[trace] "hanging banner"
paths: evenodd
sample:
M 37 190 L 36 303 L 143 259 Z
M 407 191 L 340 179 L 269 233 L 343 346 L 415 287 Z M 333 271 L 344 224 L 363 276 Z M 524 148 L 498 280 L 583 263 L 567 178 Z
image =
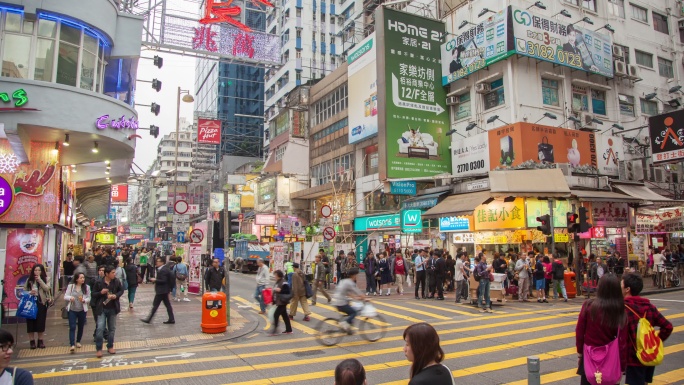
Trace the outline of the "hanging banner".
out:
M 649 133 L 652 158 L 654 164 L 661 164 L 677 162 L 684 158 L 684 109 L 651 117 L 649 119 Z
M 490 169 L 489 140 L 488 133 L 484 132 L 476 135 L 465 138 L 459 137 L 451 142 L 452 162 L 452 174 L 459 177 L 474 175 L 487 174 Z
M 7 229 L 7 242 L 5 259 L 4 282 L 4 289 L 8 297 L 4 302 L 10 308 L 15 309 L 23 293 L 23 288 L 29 276 L 32 266 L 43 262 L 43 253 L 44 231 L 40 229 Z
M 442 84 L 446 86 L 450 83 L 467 76 L 477 71 L 506 58 L 515 53 L 512 49 L 508 49 L 508 7 L 496 13 L 491 15 L 485 20 L 476 25 L 468 25 L 469 29 L 457 35 L 452 39 L 445 42 L 441 47 L 442 80 Z
M 189 247 L 187 262 L 189 266 L 188 283 L 188 293 L 199 294 L 201 291 L 201 264 L 202 244 L 190 244 Z
M 356 45 L 357 48 L 348 55 L 348 84 L 349 142 L 351 144 L 376 135 L 378 131 L 378 107 L 375 32 Z
M 625 160 L 623 148 L 624 141 L 622 137 L 598 135 L 595 135 L 597 148 L 597 162 L 599 174 L 611 176 L 619 176 L 619 162 Z
M 376 10 L 377 42 L 377 72 L 385 75 L 378 79 L 379 122 L 378 129 L 380 154 L 379 163 L 380 180 L 391 178 L 414 178 L 451 173 L 451 164 L 448 143 L 444 138 L 450 124 L 446 104 L 446 93 L 441 81 L 440 46 L 445 27 L 441 21 L 431 19 L 379 6 Z

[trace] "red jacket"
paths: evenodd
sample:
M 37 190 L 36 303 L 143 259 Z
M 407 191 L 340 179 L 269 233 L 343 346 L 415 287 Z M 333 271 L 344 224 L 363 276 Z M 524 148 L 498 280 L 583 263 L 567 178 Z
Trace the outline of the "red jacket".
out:
M 637 296 L 625 298 L 625 304 L 635 311 L 639 317 L 626 308 L 625 310 L 627 315 L 628 325 L 628 336 L 625 347 L 622 351 L 627 351 L 627 366 L 643 366 L 636 356 L 636 333 L 639 320 L 645 313 L 647 319 L 654 328 L 660 328 L 658 335 L 663 342 L 669 337 L 673 330 L 672 324 L 660 313 L 655 305 L 651 304 L 649 300 L 645 298 Z
M 619 331 L 615 328 L 610 329 L 603 326 L 602 315 L 600 311 L 596 313 L 596 318 L 592 318 L 590 307 L 593 301 L 589 300 L 584 303 L 580 313 L 576 327 L 576 347 L 578 354 L 583 354 L 583 349 L 584 345 L 597 347 L 606 345 L 615 339 Z M 626 326 L 620 329 L 619 339 L 620 350 L 623 353 L 627 350 L 623 348 L 627 345 L 627 336 L 628 334 Z M 620 359 L 622 371 L 626 370 L 627 355 L 622 353 Z

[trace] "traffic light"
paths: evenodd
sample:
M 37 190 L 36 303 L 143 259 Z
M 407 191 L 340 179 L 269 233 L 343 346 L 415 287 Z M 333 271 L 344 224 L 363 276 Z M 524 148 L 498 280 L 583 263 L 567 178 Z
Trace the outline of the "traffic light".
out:
M 235 241 L 233 238 L 234 235 L 240 233 L 240 223 L 238 219 L 239 212 L 234 212 L 228 211 L 228 241 L 230 246 L 233 246 Z
M 150 107 L 151 112 L 155 114 L 155 116 L 158 116 L 160 112 L 160 106 L 158 104 L 154 103 L 152 103 Z
M 540 222 L 540 226 L 537 227 L 537 230 L 541 231 L 544 235 L 551 235 L 550 220 L 550 216 L 551 215 L 547 214 L 536 218 L 537 221 Z
M 576 233 L 578 229 L 578 223 L 577 225 L 578 215 L 575 213 L 571 212 L 567 212 L 566 215 L 567 223 L 567 227 L 568 233 Z
M 583 207 L 579 207 L 579 232 L 582 233 L 589 231 L 590 228 L 592 228 L 592 224 L 591 224 L 587 221 L 588 219 L 587 208 Z
M 150 128 L 150 135 L 153 136 L 155 137 L 153 138 L 157 138 L 159 134 L 159 127 L 154 125 L 151 125 Z
M 155 55 L 153 59 L 153 64 L 159 68 L 160 69 L 162 68 L 163 64 L 163 58 Z
M 152 88 L 158 92 L 160 92 L 160 91 L 162 87 L 162 82 L 157 79 L 153 79 L 152 82 Z

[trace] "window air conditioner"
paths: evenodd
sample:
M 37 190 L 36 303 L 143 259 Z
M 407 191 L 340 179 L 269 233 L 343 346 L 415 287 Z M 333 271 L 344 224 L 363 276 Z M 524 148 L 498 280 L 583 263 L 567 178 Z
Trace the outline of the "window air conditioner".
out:
M 623 58 L 624 56 L 624 51 L 622 47 L 615 45 L 613 45 L 612 48 L 612 53 L 613 57 L 619 58 Z
M 446 104 L 450 106 L 459 104 L 458 97 L 456 96 L 449 96 L 451 97 L 447 97 L 447 99 Z
M 581 116 L 582 127 L 593 127 L 594 123 L 593 120 L 594 116 L 592 114 L 588 113 L 582 113 Z
M 487 93 L 491 91 L 491 87 L 490 84 L 486 83 L 477 83 L 475 89 L 477 93 L 482 94 Z

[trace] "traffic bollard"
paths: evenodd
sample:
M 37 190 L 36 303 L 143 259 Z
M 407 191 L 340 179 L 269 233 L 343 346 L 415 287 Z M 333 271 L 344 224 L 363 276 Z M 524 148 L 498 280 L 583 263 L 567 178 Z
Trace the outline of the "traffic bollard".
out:
M 528 385 L 540 385 L 540 358 L 533 356 L 527 357 L 528 379 Z

